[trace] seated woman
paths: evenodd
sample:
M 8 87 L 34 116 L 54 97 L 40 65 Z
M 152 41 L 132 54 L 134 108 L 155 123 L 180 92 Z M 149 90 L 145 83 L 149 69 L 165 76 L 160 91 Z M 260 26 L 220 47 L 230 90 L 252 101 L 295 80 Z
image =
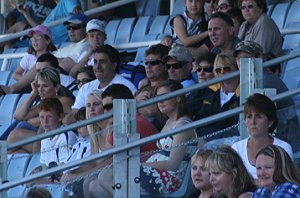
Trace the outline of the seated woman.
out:
M 280 147 L 275 145 L 268 145 L 257 153 L 256 158 L 256 171 L 259 183 L 261 187 L 256 190 L 253 195 L 253 198 L 260 198 L 283 197 L 300 197 L 300 174 L 288 153 Z
M 209 172 L 206 166 L 205 165 L 206 161 L 210 154 L 212 154 L 212 150 L 205 150 L 199 149 L 193 156 L 191 159 L 191 165 L 192 163 L 191 172 L 191 177 L 194 185 L 197 190 L 188 197 L 189 198 L 210 198 L 214 197 L 213 194 L 213 189 L 211 184 L 209 180 L 210 177 Z
M 35 105 L 31 106 L 39 95 L 41 101 L 47 98 L 58 98 L 63 105 L 63 109 L 64 113 L 65 113 L 71 110 L 71 107 L 74 102 L 73 98 L 67 97 L 69 96 L 60 95 L 60 79 L 58 70 L 51 67 L 46 67 L 37 73 L 35 80 L 31 85 L 32 86 L 32 90 L 30 94 L 24 101 L 16 110 L 14 114 L 15 122 L 11 124 L 10 130 L 6 131 L 4 135 L 1 138 L 7 137 L 7 141 L 9 144 L 28 137 L 34 136 L 37 132 L 40 125 L 40 121 L 38 115 L 37 106 Z M 33 149 L 31 145 L 25 145 L 21 148 L 17 149 L 19 153 L 20 152 L 31 153 Z
M 292 158 L 293 154 L 291 146 L 287 143 L 277 138 L 272 135 L 277 126 L 278 122 L 275 103 L 267 97 L 261 94 L 256 93 L 249 97 L 246 102 L 244 106 L 245 123 L 249 133 L 249 137 L 233 144 L 232 148 L 238 152 L 244 163 L 249 173 L 257 180 L 255 165 L 255 161 L 257 153 L 263 148 L 268 145 L 277 145 L 282 147 L 290 156 Z
M 224 146 L 216 149 L 208 158 L 206 162 L 206 166 L 208 167 L 210 175 L 210 181 L 213 187 L 215 193 L 219 196 L 225 196 L 231 198 L 250 198 L 256 189 L 254 182 L 254 180 L 248 172 L 241 159 L 237 153 L 229 146 Z

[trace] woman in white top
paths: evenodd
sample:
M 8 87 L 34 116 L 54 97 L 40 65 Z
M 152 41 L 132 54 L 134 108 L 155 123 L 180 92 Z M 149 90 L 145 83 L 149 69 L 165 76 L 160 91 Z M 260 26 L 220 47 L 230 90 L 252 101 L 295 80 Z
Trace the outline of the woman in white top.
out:
M 247 129 L 249 133 L 249 137 L 236 143 L 231 146 L 238 152 L 242 159 L 247 169 L 252 176 L 257 179 L 256 173 L 255 162 L 255 158 L 258 152 L 263 148 L 269 145 L 273 144 L 282 147 L 290 156 L 292 158 L 293 154 L 291 146 L 287 143 L 273 136 L 272 134 L 276 128 L 278 123 L 278 120 L 276 112 L 276 107 L 274 103 L 267 97 L 261 94 L 256 93 L 249 97 L 246 102 L 244 108 L 245 120 Z

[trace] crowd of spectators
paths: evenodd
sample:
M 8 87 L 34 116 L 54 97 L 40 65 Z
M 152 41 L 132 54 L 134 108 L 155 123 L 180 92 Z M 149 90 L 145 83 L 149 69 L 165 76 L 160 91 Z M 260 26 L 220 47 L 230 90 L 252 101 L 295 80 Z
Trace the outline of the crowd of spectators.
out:
M 268 8 L 266 0 L 184 0 L 185 11 L 169 20 L 173 35 L 166 35 L 159 44 L 153 45 L 146 50 L 144 64 L 146 77 L 140 81 L 137 87 L 129 80 L 118 73 L 122 63 L 122 54 L 113 46 L 106 44 L 106 37 L 109 32 L 104 32 L 108 21 L 96 18 L 90 18 L 83 13 L 78 0 L 61 0 L 57 2 L 49 0 L 25 0 L 22 4 L 18 4 L 6 17 L 7 33 L 13 33 L 32 27 L 24 41 L 6 43 L 3 47 L 22 46 L 26 44 L 29 48 L 13 75 L 16 82 L 8 86 L 0 85 L 0 95 L 15 93 L 29 93 L 28 97 L 16 108 L 13 122 L 0 138 L 10 144 L 26 138 L 109 112 L 114 112 L 113 99 L 135 99 L 140 102 L 217 78 L 242 69 L 240 58 L 261 58 L 267 61 L 282 54 L 282 36 L 273 19 L 266 14 Z M 140 147 L 141 152 L 140 179 L 141 190 L 153 194 L 161 194 L 173 192 L 179 189 L 188 166 L 191 160 L 191 177 L 196 190 L 189 197 L 275 197 L 288 192 L 290 197 L 300 196 L 300 176 L 293 160 L 294 143 L 299 139 L 299 123 L 292 97 L 274 103 L 264 94 L 252 94 L 244 104 L 245 121 L 249 137 L 228 146 L 216 145 L 216 149 L 208 148 L 209 143 L 221 138 L 225 141 L 239 134 L 238 126 L 240 116 L 236 115 L 167 137 L 151 142 Z M 139 109 L 136 116 L 137 131 L 142 138 L 174 129 L 190 123 L 240 106 L 240 92 L 242 87 L 239 76 L 202 89 L 168 99 Z M 113 128 L 117 124 L 112 118 L 30 144 L 15 149 L 10 153 L 28 153 L 41 152 L 40 161 L 44 169 L 78 160 L 113 148 L 115 136 Z M 66 189 L 81 197 L 111 197 L 113 193 L 113 166 L 90 177 L 84 176 L 98 171 L 112 163 L 112 157 L 108 157 L 64 171 L 60 174 L 50 176 L 31 184 L 48 183 L 67 183 Z M 275 88 L 278 94 L 287 91 L 287 87 L 278 75 L 277 67 L 263 70 L 263 88 Z M 61 25 L 49 28 L 44 25 L 65 17 L 69 18 Z M 114 1 L 93 1 L 92 6 L 97 7 Z M 57 49 L 54 44 L 70 41 L 64 47 Z M 218 135 L 213 132 L 225 130 Z M 199 143 L 186 143 L 194 140 Z M 112 15 L 112 11 L 104 14 Z

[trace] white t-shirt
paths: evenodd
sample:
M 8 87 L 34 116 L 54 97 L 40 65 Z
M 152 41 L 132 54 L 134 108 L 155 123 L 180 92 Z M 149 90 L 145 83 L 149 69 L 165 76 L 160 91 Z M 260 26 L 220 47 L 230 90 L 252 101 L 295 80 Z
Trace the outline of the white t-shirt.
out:
M 23 75 L 27 72 L 33 67 L 34 67 L 37 61 L 37 57 L 31 54 L 27 54 L 21 59 L 20 64 L 21 68 L 24 70 Z
M 89 58 L 87 64 L 84 65 L 86 66 L 94 66 L 94 57 L 95 53 L 93 53 Z M 79 63 L 81 59 L 86 55 L 87 51 L 83 51 L 85 52 L 82 52 L 78 60 Z
M 53 53 L 57 58 L 61 58 L 70 57 L 73 61 L 77 63 L 82 52 L 87 50 L 88 48 L 88 41 L 87 43 L 86 39 L 84 39 L 76 43 L 72 43 L 65 47 L 61 49 L 59 49 Z
M 72 132 L 68 132 L 68 138 L 67 138 L 65 133 L 63 133 L 59 135 L 57 135 L 52 138 L 48 138 L 41 140 L 41 151 L 40 162 L 48 167 L 50 162 L 55 162 L 58 164 L 60 164 L 64 162 L 68 156 L 71 150 L 72 146 L 76 141 L 77 140 L 77 136 Z
M 257 179 L 256 171 L 256 167 L 250 163 L 248 159 L 247 148 L 247 143 L 249 138 L 247 138 L 233 144 L 232 147 L 240 156 L 249 173 L 253 176 L 254 179 Z M 275 137 L 273 137 L 274 139 L 273 144 L 282 148 L 287 152 L 292 159 L 293 159 L 293 154 L 292 147 L 286 142 L 279 139 Z
M 72 107 L 74 109 L 80 109 L 80 108 L 85 106 L 86 104 L 87 98 L 90 93 L 94 90 L 101 90 L 103 91 L 108 87 L 113 84 L 121 84 L 127 86 L 131 91 L 134 94 L 136 91 L 135 85 L 128 80 L 121 76 L 117 74 L 115 76 L 109 84 L 105 87 L 101 89 L 99 89 L 100 81 L 97 79 L 85 84 L 80 88 L 78 93 L 74 104 Z

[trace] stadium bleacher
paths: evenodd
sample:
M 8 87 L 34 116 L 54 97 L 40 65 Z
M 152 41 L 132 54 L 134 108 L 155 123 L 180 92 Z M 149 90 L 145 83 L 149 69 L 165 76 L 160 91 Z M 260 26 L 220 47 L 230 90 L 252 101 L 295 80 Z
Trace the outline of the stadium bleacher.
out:
M 142 13 L 139 17 L 133 18 L 114 19 L 108 22 L 106 27 L 107 37 L 106 43 L 114 45 L 145 41 L 159 40 L 164 36 L 171 33 L 169 22 L 172 16 L 182 12 L 184 8 L 182 0 L 176 0 L 171 16 L 169 15 L 160 15 L 160 0 L 145 1 L 141 3 L 142 8 L 137 13 Z M 300 1 L 294 1 L 290 3 L 279 3 L 274 5 L 270 5 L 268 14 L 274 19 L 279 29 L 300 28 Z M 0 112 L 7 112 L 0 114 L 0 135 L 13 119 L 13 113 L 17 105 L 27 97 L 27 93 L 21 96 L 18 94 L 8 94 L 0 98 Z M 8 180 L 12 180 L 20 178 L 24 176 L 28 176 L 29 172 L 38 164 L 38 154 L 31 157 L 23 156 L 10 161 L 8 165 Z M 300 58 L 288 60 L 282 70 L 282 79 L 290 89 L 300 88 Z M 16 58 L 9 61 L 6 71 L 0 71 L 0 85 L 6 85 L 13 83 L 11 72 L 15 70 L 18 65 L 21 58 Z M 298 34 L 288 35 L 284 36 L 283 48 L 289 52 L 300 51 L 300 31 Z M 183 197 L 190 186 L 190 174 L 187 170 L 182 187 L 176 192 L 163 197 Z M 27 188 L 23 186 L 19 186 L 8 190 L 9 197 L 15 197 L 22 196 Z M 144 54 L 147 47 L 139 47 L 133 64 L 140 65 L 144 59 Z M 53 193 L 54 197 L 60 197 L 62 189 L 54 185 L 47 188 Z M 27 48 L 12 48 L 4 51 L 3 54 L 25 52 Z M 300 97 L 296 96 L 295 100 L 299 119 L 300 117 Z M 155 197 L 144 192 L 141 197 Z M 57 46 L 61 48 L 69 43 L 62 43 Z M 4 60 L 0 60 L 1 66 Z

